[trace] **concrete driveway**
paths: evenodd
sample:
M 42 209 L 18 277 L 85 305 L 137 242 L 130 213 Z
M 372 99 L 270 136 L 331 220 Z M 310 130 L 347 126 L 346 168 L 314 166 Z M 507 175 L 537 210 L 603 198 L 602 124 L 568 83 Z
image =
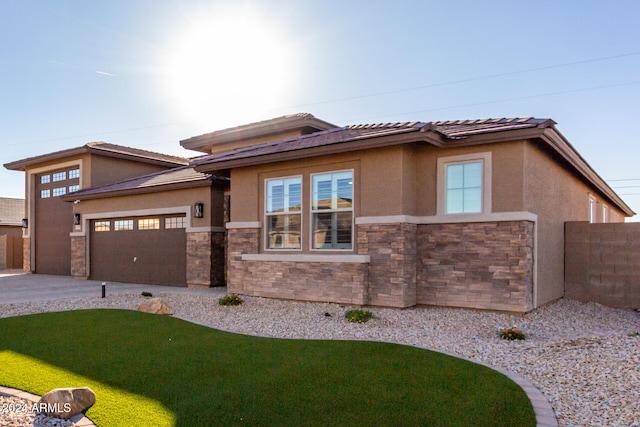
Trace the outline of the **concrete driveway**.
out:
M 92 280 L 77 280 L 67 276 L 46 275 L 38 274 L 26 274 L 19 270 L 0 270 L 0 304 L 6 304 L 61 299 L 73 297 L 101 296 L 102 284 L 106 283 L 106 295 L 111 294 L 148 291 L 154 294 L 163 292 L 200 294 L 221 293 L 224 288 L 193 288 L 124 283 L 104 282 Z

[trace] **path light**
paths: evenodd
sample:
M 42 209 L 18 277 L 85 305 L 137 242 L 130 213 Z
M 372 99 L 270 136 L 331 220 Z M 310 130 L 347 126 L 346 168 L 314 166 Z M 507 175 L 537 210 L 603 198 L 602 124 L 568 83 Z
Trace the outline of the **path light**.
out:
M 102 298 L 105 298 L 106 294 L 106 282 L 102 282 L 101 291 L 102 289 Z

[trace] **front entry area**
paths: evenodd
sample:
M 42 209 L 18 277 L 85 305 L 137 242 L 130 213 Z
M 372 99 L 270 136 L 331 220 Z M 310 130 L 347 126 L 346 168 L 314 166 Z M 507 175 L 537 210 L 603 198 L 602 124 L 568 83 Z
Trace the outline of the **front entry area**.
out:
M 91 220 L 90 232 L 90 278 L 94 280 L 176 286 L 187 286 L 186 277 L 186 216 L 167 215 L 162 216 L 104 219 Z

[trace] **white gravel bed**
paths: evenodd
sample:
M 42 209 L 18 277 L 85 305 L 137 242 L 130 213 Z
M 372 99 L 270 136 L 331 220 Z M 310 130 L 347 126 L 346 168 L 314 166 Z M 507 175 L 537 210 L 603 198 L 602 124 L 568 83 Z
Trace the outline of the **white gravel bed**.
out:
M 562 300 L 523 316 L 471 310 L 424 307 L 405 309 L 368 308 L 374 317 L 365 324 L 349 323 L 343 315 L 350 308 L 338 304 L 285 301 L 244 296 L 244 304 L 234 307 L 219 306 L 217 300 L 225 291 L 221 288 L 219 293 L 202 295 L 166 293 L 156 295 L 176 311 L 175 316 L 208 326 L 239 333 L 282 338 L 374 340 L 395 342 L 423 347 L 459 355 L 505 369 L 521 376 L 537 386 L 552 405 L 561 426 L 640 426 L 640 335 L 640 313 L 633 310 L 614 309 L 591 303 Z M 40 312 L 96 308 L 135 309 L 145 298 L 137 294 L 122 294 L 98 298 L 80 298 L 32 303 L 0 305 L 0 318 Z M 523 341 L 505 341 L 497 337 L 500 329 L 516 326 L 528 337 Z

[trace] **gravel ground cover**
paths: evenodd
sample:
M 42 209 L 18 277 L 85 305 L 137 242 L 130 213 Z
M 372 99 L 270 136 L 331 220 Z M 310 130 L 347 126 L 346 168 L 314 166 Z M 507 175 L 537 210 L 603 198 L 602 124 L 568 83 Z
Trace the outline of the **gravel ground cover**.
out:
M 338 304 L 285 301 L 244 296 L 245 303 L 239 306 L 219 306 L 217 300 L 225 291 L 221 288 L 218 293 L 203 295 L 177 294 L 156 294 L 176 312 L 175 316 L 204 325 L 232 332 L 280 338 L 371 340 L 393 342 L 423 347 L 465 357 L 508 370 L 523 377 L 539 388 L 552 405 L 561 426 L 640 426 L 640 313 L 633 310 L 614 309 L 591 303 L 562 300 L 525 315 L 514 315 L 470 310 L 427 307 L 404 309 L 368 308 L 374 315 L 369 322 L 362 324 L 348 322 L 343 315 L 350 308 Z M 51 311 L 98 308 L 135 309 L 145 298 L 135 294 L 122 294 L 98 298 L 76 298 L 53 301 L 0 305 L 0 317 L 5 317 Z M 503 328 L 515 327 L 523 331 L 527 339 L 523 341 L 503 341 L 497 336 Z

